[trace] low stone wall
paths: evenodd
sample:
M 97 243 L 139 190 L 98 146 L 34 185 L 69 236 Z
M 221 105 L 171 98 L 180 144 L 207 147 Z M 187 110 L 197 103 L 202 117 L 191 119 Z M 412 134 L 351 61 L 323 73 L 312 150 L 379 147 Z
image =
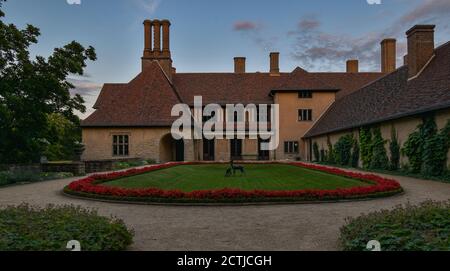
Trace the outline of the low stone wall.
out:
M 24 164 L 26 165 L 20 164 L 13 164 L 9 165 L 0 165 L 0 171 L 20 172 L 28 172 L 39 173 L 42 171 L 41 166 L 40 164 Z
M 76 176 L 84 175 L 86 174 L 85 163 L 83 162 L 69 162 L 65 163 L 47 163 L 41 164 L 41 168 L 43 172 L 67 172 L 72 173 Z
M 111 160 L 107 160 L 103 161 L 86 161 L 85 164 L 85 169 L 86 173 L 92 173 L 101 172 L 112 171 L 114 162 Z

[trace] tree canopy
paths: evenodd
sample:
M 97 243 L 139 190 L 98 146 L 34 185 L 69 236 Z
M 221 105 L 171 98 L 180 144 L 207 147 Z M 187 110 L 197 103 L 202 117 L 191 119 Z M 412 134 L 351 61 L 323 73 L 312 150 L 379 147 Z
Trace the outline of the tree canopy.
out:
M 89 60 L 96 61 L 95 49 L 90 46 L 86 48 L 79 43 L 74 41 L 60 48 L 55 48 L 52 54 L 48 57 L 37 56 L 31 60 L 29 49 L 31 45 L 37 44 L 40 31 L 37 27 L 28 24 L 25 29 L 19 29 L 13 24 L 4 23 L 4 13 L 1 8 L 6 0 L 0 0 L 0 163 L 22 163 L 38 161 L 41 155 L 47 151 L 49 145 L 53 145 L 55 138 L 60 138 L 51 133 L 59 130 L 54 127 L 57 123 L 64 123 L 64 121 L 54 122 L 61 117 L 78 127 L 80 122 L 74 111 L 85 112 L 84 99 L 79 95 L 71 95 L 69 90 L 75 87 L 67 80 L 70 74 L 82 76 Z M 65 127 L 71 126 L 66 123 Z

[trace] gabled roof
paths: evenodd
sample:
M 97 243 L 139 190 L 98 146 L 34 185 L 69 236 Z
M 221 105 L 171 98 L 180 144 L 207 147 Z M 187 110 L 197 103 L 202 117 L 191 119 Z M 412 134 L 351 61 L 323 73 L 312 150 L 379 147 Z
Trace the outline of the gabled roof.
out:
M 171 126 L 174 119 L 171 115 L 172 106 L 182 102 L 176 92 L 163 72 L 158 62 L 154 61 L 146 69 L 128 84 L 105 84 L 95 106 L 97 110 L 81 123 L 83 127 L 94 127 L 155 126 Z
M 420 74 L 414 79 L 408 80 L 408 67 L 404 66 L 376 81 L 336 101 L 324 115 L 305 136 L 307 138 L 320 135 L 349 129 L 395 119 L 403 117 L 440 109 L 450 108 L 450 43 L 447 43 L 435 50 L 435 56 Z
M 341 73 L 310 73 L 300 68 L 296 68 L 292 73 L 282 73 L 278 76 L 272 76 L 268 73 L 246 73 L 242 74 L 228 73 L 181 73 L 173 74 L 171 83 L 166 77 L 159 64 L 155 61 L 150 67 L 140 74 L 128 84 L 105 84 L 94 107 L 96 111 L 81 123 L 83 127 L 146 126 L 170 126 L 174 118 L 170 117 L 171 109 L 174 105 L 182 102 L 193 106 L 194 96 L 203 96 L 203 104 L 215 103 L 220 105 L 233 104 L 272 104 L 274 99 L 270 95 L 272 90 L 301 90 L 305 89 L 349 93 L 374 80 L 381 77 L 383 73 L 359 73 L 355 74 Z

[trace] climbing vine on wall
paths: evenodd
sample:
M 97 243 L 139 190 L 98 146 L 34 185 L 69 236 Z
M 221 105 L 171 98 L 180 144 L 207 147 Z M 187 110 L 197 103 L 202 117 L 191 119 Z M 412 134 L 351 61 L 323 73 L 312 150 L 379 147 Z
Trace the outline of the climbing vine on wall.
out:
M 360 150 L 361 158 L 363 165 L 364 168 L 369 168 L 371 162 L 372 156 L 372 135 L 369 127 L 362 127 L 360 131 L 360 141 L 359 139 L 360 145 Z
M 415 132 L 412 133 L 408 138 L 402 150 L 403 154 L 407 156 L 409 160 L 411 171 L 414 173 L 420 173 L 426 176 L 438 176 L 443 175 L 446 170 L 447 155 L 450 145 L 450 121 L 448 121 L 447 125 L 439 132 L 433 115 L 428 115 L 423 118 L 423 123 L 419 125 Z
M 335 158 L 335 162 L 340 165 L 346 165 L 350 166 L 351 164 L 351 159 L 352 149 L 354 141 L 353 136 L 352 134 L 348 134 L 346 135 L 341 137 L 337 142 L 334 147 Z
M 385 148 L 386 140 L 383 139 L 380 128 L 378 127 L 377 127 L 373 129 L 372 150 L 373 151 L 370 163 L 370 168 L 373 169 L 388 169 L 389 165 L 389 162 Z
M 400 166 L 400 143 L 399 143 L 396 129 L 392 126 L 391 135 L 391 139 L 389 147 L 390 151 L 390 164 L 389 166 L 390 170 L 398 170 Z
M 331 164 L 335 164 L 336 162 L 335 158 L 335 154 L 333 146 L 330 140 L 330 138 L 328 138 L 327 141 L 328 149 L 327 158 L 327 162 Z
M 315 161 L 317 162 L 321 161 L 319 147 L 317 143 L 318 142 L 314 142 L 313 146 L 313 150 Z
M 360 150 L 359 143 L 356 139 L 354 141 L 352 153 L 351 164 L 352 167 L 357 168 L 359 167 L 360 154 Z

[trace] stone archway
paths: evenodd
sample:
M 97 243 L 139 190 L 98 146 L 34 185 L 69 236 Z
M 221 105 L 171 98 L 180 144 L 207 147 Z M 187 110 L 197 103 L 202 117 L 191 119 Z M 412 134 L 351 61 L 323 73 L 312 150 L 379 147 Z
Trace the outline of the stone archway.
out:
M 161 138 L 160 143 L 159 154 L 160 160 L 162 163 L 167 162 L 176 162 L 174 161 L 180 162 L 185 161 L 185 145 L 184 140 L 175 140 L 170 133 Z

